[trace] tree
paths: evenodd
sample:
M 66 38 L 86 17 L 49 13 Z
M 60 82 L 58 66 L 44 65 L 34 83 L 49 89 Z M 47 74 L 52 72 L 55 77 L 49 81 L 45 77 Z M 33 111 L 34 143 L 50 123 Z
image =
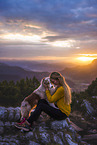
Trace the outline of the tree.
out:
M 21 79 L 21 80 L 16 82 L 16 83 L 13 81 L 11 81 L 7 82 L 6 80 L 2 82 L 0 82 L 0 105 L 7 106 L 18 106 L 16 105 L 20 106 L 22 100 L 27 96 L 33 92 L 40 84 L 36 77 L 33 77 L 33 79 L 26 77 L 26 81 L 25 79 Z

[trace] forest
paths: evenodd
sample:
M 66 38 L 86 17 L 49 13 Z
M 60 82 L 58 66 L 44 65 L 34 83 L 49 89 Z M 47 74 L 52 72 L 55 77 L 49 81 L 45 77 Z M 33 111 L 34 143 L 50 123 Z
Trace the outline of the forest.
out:
M 3 106 L 9 107 L 10 106 L 17 107 L 15 106 L 20 106 L 22 100 L 36 89 L 40 84 L 40 83 L 35 76 L 34 78 L 33 76 L 33 79 L 29 79 L 27 76 L 26 79 L 22 79 L 19 81 L 16 82 L 16 84 L 13 80 L 8 82 L 9 81 L 3 80 L 5 81 L 0 82 L 0 105 Z

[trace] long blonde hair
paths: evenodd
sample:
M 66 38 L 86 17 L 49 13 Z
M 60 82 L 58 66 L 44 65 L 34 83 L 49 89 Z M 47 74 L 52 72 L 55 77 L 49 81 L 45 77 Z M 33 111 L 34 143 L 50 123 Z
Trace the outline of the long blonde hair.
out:
M 58 72 L 53 72 L 50 74 L 50 78 L 53 79 L 58 79 L 60 83 L 61 87 L 62 85 L 64 89 L 64 102 L 68 105 L 72 102 L 71 99 L 72 98 L 71 94 L 71 90 L 69 86 L 66 82 L 64 77 Z

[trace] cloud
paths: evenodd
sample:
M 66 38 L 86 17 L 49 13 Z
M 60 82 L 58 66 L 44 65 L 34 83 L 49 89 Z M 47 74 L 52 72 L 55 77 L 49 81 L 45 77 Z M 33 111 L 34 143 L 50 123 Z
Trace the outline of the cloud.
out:
M 71 23 L 72 25 L 76 23 L 76 24 L 80 23 L 83 19 L 87 21 L 88 17 L 84 17 L 87 15 L 83 15 L 90 11 L 90 14 L 94 12 L 92 11 L 97 11 L 95 7 L 91 8 L 91 5 L 88 4 L 88 1 L 85 0 L 85 2 L 81 0 L 77 1 L 78 0 L 70 1 L 66 0 L 62 1 L 58 0 L 53 1 L 49 0 L 48 1 L 40 0 L 32 0 L 34 1 L 28 0 L 30 1 L 24 0 L 16 0 L 18 1 L 12 0 L 4 0 L 6 1 L 1 0 L 0 8 L 1 10 L 1 15 L 7 19 L 10 20 L 18 20 L 31 21 L 34 23 L 38 23 L 44 27 L 53 31 L 55 31 L 55 29 L 58 33 L 63 31 L 63 32 L 70 28 L 70 27 L 67 25 Z M 90 3 L 93 4 L 93 3 L 94 2 Z
M 19 45 L 20 50 L 23 50 L 21 46 L 25 45 L 28 47 L 24 47 L 24 51 L 23 54 L 27 53 L 26 54 L 30 55 L 32 52 L 34 56 L 35 55 L 38 55 L 38 52 L 42 55 L 47 53 L 50 55 L 58 55 L 63 56 L 64 54 L 68 55 L 74 53 L 86 51 L 96 51 L 97 47 L 97 41 L 96 43 L 97 37 L 97 1 L 95 0 L 42 0 L 0 0 L 0 38 L 0 42 L 3 46 L 4 52 L 2 49 L 2 53 L 3 55 L 6 50 L 7 52 L 7 47 L 5 50 L 4 48 L 7 44 L 11 46 L 12 44 L 13 48 L 12 50 L 13 54 L 13 57 L 17 49 L 13 46 Z M 71 42 L 71 40 L 76 42 L 73 44 L 69 45 L 71 48 L 71 52 L 69 49 L 67 53 L 67 51 L 68 47 L 63 47 L 62 49 L 60 46 L 58 51 L 58 47 L 51 46 L 56 42 L 62 42 L 63 45 L 67 41 Z M 33 36 L 35 36 L 36 34 L 38 39 L 40 37 L 39 41 L 36 42 L 32 41 Z M 28 53 L 26 50 L 32 47 L 32 51 L 31 48 Z M 34 48 L 36 48 L 39 50 L 37 53 Z M 10 35 L 11 37 L 12 35 L 14 40 L 10 39 Z M 7 39 L 7 36 L 9 36 L 9 39 Z M 41 50 L 45 50 L 44 52 Z M 18 57 L 19 53 L 17 53 Z M 17 38 L 15 37 L 18 36 Z M 2 48 L 1 46 L 0 49 Z M 12 52 L 11 55 L 12 57 Z

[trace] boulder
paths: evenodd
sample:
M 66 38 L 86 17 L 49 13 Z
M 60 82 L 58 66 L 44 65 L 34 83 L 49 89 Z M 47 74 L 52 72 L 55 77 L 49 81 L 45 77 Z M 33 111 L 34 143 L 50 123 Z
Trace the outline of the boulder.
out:
M 81 141 L 81 136 L 77 134 L 76 130 L 73 128 L 70 122 L 69 118 L 68 118 L 65 120 L 58 121 L 50 119 L 50 118 L 46 121 L 45 122 L 43 121 L 37 122 L 38 124 L 34 126 L 32 126 L 31 131 L 27 132 L 25 132 L 22 130 L 17 129 L 14 125 L 17 120 L 20 119 L 20 108 L 18 107 L 15 108 L 11 107 L 7 108 L 3 107 L 0 107 L 0 145 L 37 145 L 57 145 L 80 145 L 84 144 Z
M 86 100 L 83 100 L 83 104 L 82 102 L 81 107 L 85 107 L 85 111 L 87 111 L 83 113 L 87 116 L 91 116 L 92 118 L 92 114 L 93 115 L 95 111 L 91 105 L 92 104 L 88 101 Z

